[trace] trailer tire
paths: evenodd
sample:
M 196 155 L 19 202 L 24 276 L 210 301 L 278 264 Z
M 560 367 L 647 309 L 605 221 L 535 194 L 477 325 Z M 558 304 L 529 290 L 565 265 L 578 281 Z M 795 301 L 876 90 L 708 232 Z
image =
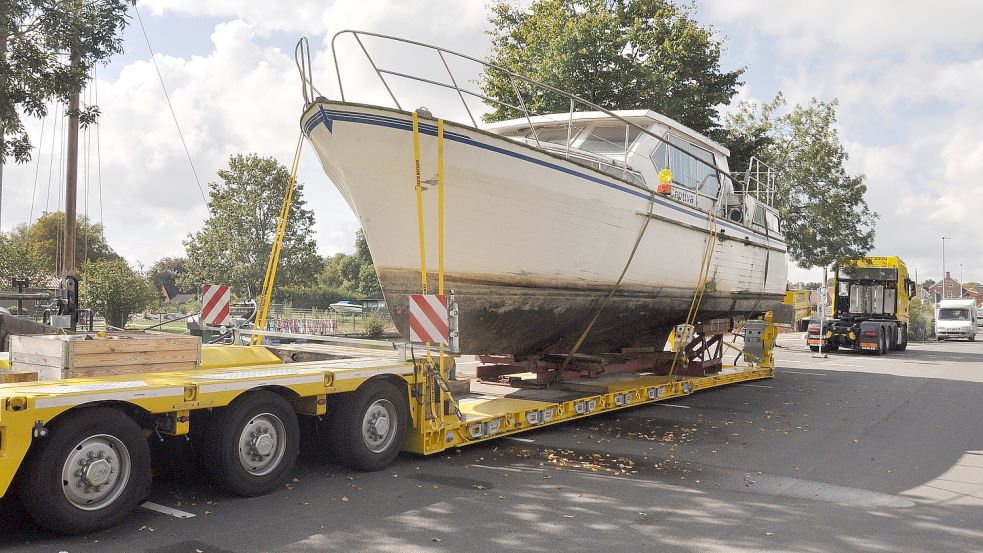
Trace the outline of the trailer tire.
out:
M 197 436 L 206 471 L 213 482 L 227 492 L 246 497 L 260 496 L 273 491 L 284 485 L 294 465 L 298 454 L 300 432 L 296 413 L 288 401 L 273 392 L 258 391 L 248 393 L 236 399 L 227 407 L 218 411 L 205 421 L 203 432 Z
M 53 424 L 48 436 L 25 466 L 26 474 L 19 481 L 18 491 L 24 508 L 38 524 L 51 531 L 64 534 L 83 534 L 120 524 L 151 492 L 151 457 L 148 442 L 139 425 L 122 411 L 112 408 L 91 408 L 68 414 Z
M 402 449 L 410 422 L 410 417 L 406 394 L 388 381 L 369 381 L 356 391 L 338 398 L 334 413 L 331 418 L 330 436 L 332 454 L 342 463 L 354 469 L 367 472 L 381 470 L 393 462 Z

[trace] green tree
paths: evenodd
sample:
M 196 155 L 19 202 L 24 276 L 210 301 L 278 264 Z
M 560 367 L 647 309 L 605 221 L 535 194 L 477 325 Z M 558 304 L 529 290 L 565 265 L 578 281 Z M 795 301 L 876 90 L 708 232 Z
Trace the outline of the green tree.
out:
M 43 284 L 49 275 L 44 268 L 44 260 L 34 251 L 29 248 L 24 240 L 19 239 L 15 236 L 6 234 L 0 234 L 0 288 L 8 289 L 12 287 L 12 278 L 27 278 L 30 286 L 39 286 Z
M 88 79 L 93 66 L 122 51 L 121 33 L 127 22 L 127 9 L 133 2 L 129 0 L 2 0 L 0 4 L 0 167 L 8 157 L 22 164 L 30 159 L 32 146 L 22 121 L 22 116 L 41 117 L 47 115 L 47 102 L 52 99 L 67 103 L 72 95 L 80 92 Z M 93 121 L 98 114 L 97 106 L 84 106 L 79 114 L 83 124 Z M 76 64 L 66 63 L 65 52 L 71 52 L 77 56 Z
M 43 213 L 33 224 L 21 223 L 10 232 L 10 240 L 20 244 L 40 260 L 42 270 L 49 275 L 55 275 L 60 272 L 64 233 L 65 216 L 64 212 Z M 119 255 L 106 242 L 103 226 L 98 223 L 93 223 L 84 216 L 79 216 L 77 220 L 76 239 L 76 258 L 80 264 L 89 261 L 119 259 Z
M 813 99 L 806 105 L 796 105 L 785 111 L 786 101 L 779 93 L 771 103 L 762 106 L 752 103 L 742 103 L 736 113 L 726 116 L 726 134 L 762 144 L 753 154 L 776 171 L 779 177 L 776 204 L 781 214 L 790 257 L 801 267 L 829 266 L 865 256 L 873 244 L 877 214 L 871 210 L 865 199 L 867 189 L 864 175 L 849 175 L 845 166 L 849 156 L 840 140 L 836 127 L 836 101 L 826 102 Z
M 146 278 L 132 269 L 124 259 L 109 259 L 83 263 L 81 268 L 80 301 L 83 307 L 91 308 L 104 317 L 108 325 L 118 328 L 123 328 L 131 315 L 155 304 L 159 299 L 157 292 Z
M 716 106 L 730 104 L 744 69 L 722 71 L 720 61 L 723 45 L 711 27 L 699 25 L 692 16 L 693 7 L 677 5 L 668 0 L 537 0 L 527 9 L 516 7 L 506 0 L 498 0 L 491 6 L 492 50 L 489 61 L 516 73 L 577 95 L 607 109 L 653 109 L 701 132 L 709 132 L 718 127 Z M 538 113 L 566 112 L 570 108 L 568 99 L 520 84 L 519 89 L 526 107 Z M 518 99 L 509 76 L 491 68 L 485 73 L 482 85 L 487 96 L 518 106 Z M 486 117 L 490 122 L 519 117 L 518 111 L 491 102 L 493 110 Z
M 181 293 L 196 293 L 198 289 L 183 288 L 177 284 L 178 279 L 185 271 L 188 260 L 183 257 L 163 257 L 155 262 L 150 268 L 147 273 L 147 278 L 159 292 L 162 288 L 174 289 Z
M 969 289 L 976 291 L 983 291 L 983 284 L 974 281 L 970 281 L 963 284 L 964 288 Z
M 928 289 L 932 287 L 936 282 L 935 280 L 931 279 L 927 279 L 922 284 L 923 288 Z
M 252 154 L 231 156 L 228 169 L 219 171 L 220 182 L 210 182 L 209 216 L 203 229 L 189 236 L 185 244 L 188 259 L 185 272 L 176 281 L 184 289 L 196 289 L 205 282 L 232 285 L 238 296 L 253 297 L 260 293 L 281 207 L 290 177 L 288 170 L 273 158 Z M 294 192 L 276 280 L 278 286 L 305 285 L 313 283 L 321 268 L 322 260 L 316 253 L 316 245 L 313 235 L 314 216 L 303 199 L 303 186 L 298 183 Z

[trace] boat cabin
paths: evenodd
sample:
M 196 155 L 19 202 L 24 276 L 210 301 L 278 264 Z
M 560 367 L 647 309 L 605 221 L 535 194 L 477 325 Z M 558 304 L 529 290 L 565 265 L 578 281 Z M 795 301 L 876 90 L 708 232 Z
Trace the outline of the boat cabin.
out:
M 728 164 L 729 150 L 700 133 L 658 113 L 648 110 L 621 110 L 611 112 L 625 121 L 600 111 L 562 113 L 503 121 L 482 126 L 485 130 L 591 167 L 609 175 L 650 190 L 657 189 L 660 171 L 669 168 L 672 174 L 672 197 L 676 200 L 746 225 L 768 234 L 779 235 L 780 228 L 777 210 L 774 206 L 775 191 L 773 174 L 759 160 L 752 159 L 749 167 L 731 172 Z M 729 177 L 725 173 L 731 173 L 737 182 Z

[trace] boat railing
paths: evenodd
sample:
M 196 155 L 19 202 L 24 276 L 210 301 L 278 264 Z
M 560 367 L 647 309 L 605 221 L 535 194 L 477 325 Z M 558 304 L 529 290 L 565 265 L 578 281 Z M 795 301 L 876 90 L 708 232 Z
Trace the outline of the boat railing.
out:
M 752 196 L 757 200 L 771 207 L 775 207 L 775 202 L 777 194 L 777 186 L 776 173 L 766 164 L 757 157 L 752 156 L 749 162 L 747 171 L 744 173 L 742 181 L 742 194 Z
M 527 121 L 533 140 L 539 148 L 543 148 L 540 134 L 543 124 L 536 125 L 534 118 L 549 121 L 549 127 L 555 127 L 556 123 L 564 123 L 567 131 L 567 139 L 562 151 L 566 157 L 574 157 L 571 145 L 578 122 L 573 114 L 580 111 L 596 111 L 625 125 L 625 144 L 616 143 L 598 136 L 594 138 L 619 146 L 627 172 L 630 153 L 629 138 L 633 132 L 648 135 L 669 147 L 673 147 L 666 138 L 645 127 L 581 97 L 524 76 L 499 65 L 441 47 L 400 37 L 365 31 L 341 30 L 332 37 L 331 48 L 339 93 L 342 101 L 348 101 L 338 58 L 337 41 L 341 36 L 350 36 L 355 42 L 396 108 L 406 112 L 394 91 L 390 79 L 404 79 L 454 91 L 473 127 L 481 129 L 475 114 L 465 98 L 476 98 L 514 111 Z M 378 64 L 366 44 L 366 37 L 404 46 L 417 47 L 434 53 L 446 73 L 446 81 L 412 74 Z M 488 73 L 496 72 L 506 77 L 515 97 L 509 101 L 492 97 L 482 91 L 466 87 L 453 71 L 449 60 L 469 62 L 480 65 Z M 522 87 L 530 87 L 542 94 L 552 94 L 565 99 L 570 109 L 565 115 L 566 121 L 559 121 L 529 108 L 522 92 Z M 301 39 L 296 48 L 297 65 L 302 81 L 305 104 L 309 105 L 323 94 L 315 88 L 310 77 L 309 49 L 305 39 Z M 681 148 L 682 153 L 713 171 L 723 186 L 725 179 L 736 185 L 739 181 L 729 172 Z M 643 183 L 643 187 L 651 192 L 651 187 Z M 714 203 L 719 202 L 719 191 Z

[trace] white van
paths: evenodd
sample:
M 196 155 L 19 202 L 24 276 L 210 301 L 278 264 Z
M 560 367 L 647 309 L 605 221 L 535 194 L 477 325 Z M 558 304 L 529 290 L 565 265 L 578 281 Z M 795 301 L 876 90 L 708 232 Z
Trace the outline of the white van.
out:
M 976 302 L 972 299 L 948 299 L 939 301 L 936 318 L 936 334 L 939 340 L 944 340 L 950 338 L 964 338 L 970 341 L 975 341 L 978 322 Z
M 977 321 L 977 327 L 983 327 L 983 307 L 978 307 L 976 311 Z

